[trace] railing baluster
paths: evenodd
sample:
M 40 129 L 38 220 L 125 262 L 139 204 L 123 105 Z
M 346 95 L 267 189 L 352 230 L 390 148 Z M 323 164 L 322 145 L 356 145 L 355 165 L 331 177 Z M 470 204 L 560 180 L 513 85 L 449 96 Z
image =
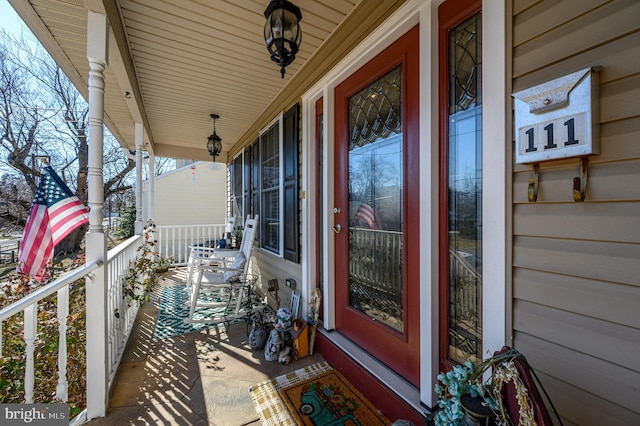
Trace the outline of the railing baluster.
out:
M 172 250 L 175 254 L 176 247 L 175 246 L 175 237 L 176 229 L 174 226 L 172 229 L 171 227 L 172 245 Z
M 69 286 L 65 286 L 57 291 L 57 310 L 59 337 L 58 364 L 58 381 L 56 389 L 56 397 L 63 402 L 67 402 L 68 398 L 67 362 L 67 341 L 66 337 L 67 329 L 67 319 L 69 311 Z
M 157 251 L 165 257 L 174 257 L 173 265 L 177 266 L 186 264 L 189 256 L 190 247 L 199 244 L 204 244 L 208 242 L 214 243 L 224 232 L 226 224 L 205 224 L 203 225 L 191 225 L 177 226 L 169 225 L 157 226 L 156 231 L 160 236 L 157 240 L 158 244 Z
M 25 402 L 31 405 L 34 401 L 34 386 L 35 382 L 34 361 L 35 340 L 37 328 L 37 303 L 33 303 L 24 309 L 24 337 L 26 345 L 26 356 L 25 379 L 24 387 L 25 395 Z

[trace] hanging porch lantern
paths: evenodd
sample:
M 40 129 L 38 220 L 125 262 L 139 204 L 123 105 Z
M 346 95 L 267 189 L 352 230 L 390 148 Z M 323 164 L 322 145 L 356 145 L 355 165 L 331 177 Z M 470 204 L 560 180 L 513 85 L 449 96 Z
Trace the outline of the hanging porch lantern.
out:
M 220 117 L 216 114 L 210 114 L 211 118 L 213 118 L 214 122 L 213 133 L 208 137 L 207 144 L 208 153 L 212 156 L 214 164 L 216 158 L 221 152 L 222 148 L 221 139 L 216 133 L 215 121 Z
M 285 72 L 285 67 L 292 63 L 299 49 L 302 35 L 299 23 L 302 18 L 301 12 L 299 8 L 287 0 L 272 0 L 264 13 L 265 17 L 267 18 L 264 29 L 264 37 L 267 48 L 271 55 L 271 60 L 281 67 L 280 71 L 283 79 Z

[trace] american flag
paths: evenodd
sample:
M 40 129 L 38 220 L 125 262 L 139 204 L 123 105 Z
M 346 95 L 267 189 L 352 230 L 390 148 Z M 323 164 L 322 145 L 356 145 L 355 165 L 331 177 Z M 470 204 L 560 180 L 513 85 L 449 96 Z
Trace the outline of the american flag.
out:
M 354 218 L 358 218 L 363 220 L 366 222 L 370 229 L 379 229 L 379 225 L 374 210 L 369 204 L 362 202 L 359 206 L 354 215 Z
M 46 167 L 40 181 L 25 227 L 18 259 L 18 271 L 31 276 L 41 282 L 43 278 L 43 271 L 46 265 L 53 257 L 54 247 L 75 229 L 89 221 L 88 210 L 55 172 L 51 167 Z

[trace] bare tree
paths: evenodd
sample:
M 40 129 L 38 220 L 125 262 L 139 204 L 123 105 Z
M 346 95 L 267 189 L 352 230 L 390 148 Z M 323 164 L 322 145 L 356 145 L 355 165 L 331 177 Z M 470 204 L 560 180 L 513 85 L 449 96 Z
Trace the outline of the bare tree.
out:
M 26 217 L 32 202 L 32 194 L 30 189 L 22 177 L 17 175 L 5 174 L 0 177 L 0 223 L 3 228 L 12 228 L 22 226 L 22 218 Z
M 35 40 L 23 36 L 15 37 L 0 30 L 0 167 L 7 166 L 20 173 L 34 195 L 43 165 L 40 160 L 46 160 L 61 176 L 84 203 L 88 201 L 88 104 L 53 60 Z M 104 169 L 105 176 L 104 189 L 105 198 L 131 188 L 133 178 L 131 172 L 135 167 L 135 162 L 125 157 L 119 145 L 113 136 L 107 134 L 105 138 Z M 82 229 L 68 237 L 68 244 L 59 248 L 66 252 L 78 247 L 86 229 Z

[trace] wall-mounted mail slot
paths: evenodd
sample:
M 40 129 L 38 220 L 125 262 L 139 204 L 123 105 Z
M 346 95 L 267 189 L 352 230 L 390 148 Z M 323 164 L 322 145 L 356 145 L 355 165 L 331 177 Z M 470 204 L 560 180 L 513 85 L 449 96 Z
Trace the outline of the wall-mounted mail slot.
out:
M 599 153 L 599 91 L 598 67 L 590 67 L 513 94 L 515 101 L 516 151 L 516 163 L 537 163 L 543 161 L 574 157 L 582 157 Z

